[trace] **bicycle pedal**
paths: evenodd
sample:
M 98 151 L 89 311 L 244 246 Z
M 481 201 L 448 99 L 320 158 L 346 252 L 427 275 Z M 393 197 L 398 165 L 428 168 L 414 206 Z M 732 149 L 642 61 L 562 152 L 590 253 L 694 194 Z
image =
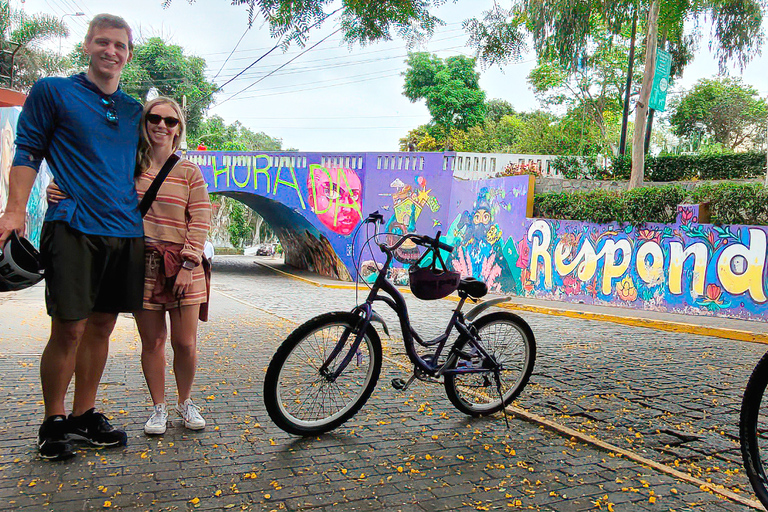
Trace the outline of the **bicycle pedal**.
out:
M 403 390 L 407 386 L 407 382 L 403 379 L 401 378 L 392 378 L 391 383 L 392 387 L 397 390 Z

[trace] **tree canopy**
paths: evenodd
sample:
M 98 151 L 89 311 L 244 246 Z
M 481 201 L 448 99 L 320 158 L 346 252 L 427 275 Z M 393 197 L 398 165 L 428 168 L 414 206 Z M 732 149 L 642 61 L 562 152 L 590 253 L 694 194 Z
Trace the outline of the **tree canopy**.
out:
M 150 89 L 155 88 L 160 95 L 170 96 L 182 105 L 182 99 L 186 94 L 186 111 L 188 130 L 193 133 L 198 129 L 205 111 L 212 102 L 216 86 L 205 77 L 206 61 L 199 57 L 186 55 L 180 46 L 169 44 L 156 36 L 135 44 L 133 60 L 127 64 L 123 72 L 121 84 L 126 92 L 144 101 Z
M 411 40 L 431 36 L 436 26 L 444 23 L 428 11 L 432 8 L 444 4 L 448 0 L 378 0 L 374 1 L 354 0 L 342 0 L 338 3 L 327 0 L 228 0 L 233 5 L 247 7 L 249 24 L 253 23 L 258 15 L 269 23 L 271 37 L 282 38 L 285 43 L 296 42 L 302 46 L 306 41 L 312 28 L 319 26 L 328 19 L 338 14 L 344 40 L 350 44 L 356 43 L 363 45 L 379 40 L 389 40 L 395 35 Z M 164 7 L 169 6 L 173 0 L 163 0 Z M 187 0 L 192 4 L 195 0 Z
M 254 132 L 236 121 L 228 126 L 221 116 L 213 115 L 202 121 L 198 129 L 189 135 L 189 148 L 193 149 L 202 143 L 208 150 L 233 151 L 282 151 L 282 140 L 270 136 L 262 132 Z
M 768 114 L 768 101 L 759 97 L 758 91 L 753 87 L 745 84 L 738 78 L 725 77 L 718 79 L 701 79 L 694 86 L 674 104 L 670 121 L 677 135 L 690 138 L 707 137 L 713 142 L 719 143 L 733 150 L 740 149 L 750 149 L 761 145 L 765 137 Z
M 430 127 L 433 131 L 432 135 L 446 135 L 453 129 L 466 130 L 483 122 L 485 110 L 485 93 L 479 88 L 479 75 L 475 70 L 475 60 L 464 56 L 454 56 L 443 59 L 428 53 L 418 52 L 409 54 L 407 61 L 408 68 L 403 74 L 405 80 L 403 93 L 412 103 L 423 99 L 432 117 Z
M 5 86 L 26 92 L 39 78 L 63 72 L 67 67 L 66 61 L 56 54 L 41 47 L 41 43 L 56 38 L 68 36 L 68 27 L 55 17 L 47 14 L 29 15 L 23 11 L 11 8 L 8 1 L 0 1 L 0 8 L 0 63 L 0 79 Z

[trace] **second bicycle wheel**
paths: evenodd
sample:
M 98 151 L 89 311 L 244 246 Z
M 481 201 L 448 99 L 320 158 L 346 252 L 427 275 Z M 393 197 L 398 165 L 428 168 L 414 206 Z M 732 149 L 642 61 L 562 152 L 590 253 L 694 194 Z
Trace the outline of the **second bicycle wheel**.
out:
M 367 401 L 378 379 L 382 362 L 382 352 L 380 338 L 373 327 L 369 326 L 359 346 L 346 368 L 334 379 L 327 376 L 337 370 L 355 340 L 355 334 L 350 332 L 359 320 L 359 316 L 346 312 L 337 312 L 320 315 L 308 321 L 294 330 L 278 349 L 269 365 L 264 382 L 264 398 L 267 411 L 274 423 L 288 433 L 305 436 L 317 435 L 334 429 L 353 416 Z M 321 373 L 320 368 L 331 355 L 345 332 L 348 336 L 344 345 L 330 363 L 325 374 Z
M 763 400 L 768 383 L 768 353 L 766 353 L 758 363 L 752 373 L 745 390 L 742 403 L 739 428 L 742 455 L 748 477 L 757 497 L 764 506 L 768 509 L 768 483 L 766 479 L 766 467 L 768 463 L 768 401 Z
M 535 363 L 536 351 L 534 335 L 527 323 L 520 317 L 508 312 L 495 312 L 478 318 L 473 324 L 476 329 L 482 346 L 501 366 L 500 376 L 501 392 L 500 394 L 493 371 L 474 373 L 447 373 L 444 382 L 447 396 L 457 409 L 471 416 L 481 416 L 499 411 L 517 397 L 528 382 Z M 466 338 L 462 338 L 457 341 L 457 348 L 466 351 L 470 349 Z M 457 359 L 452 366 L 454 370 L 461 361 Z M 486 362 L 480 361 L 481 367 L 488 367 Z

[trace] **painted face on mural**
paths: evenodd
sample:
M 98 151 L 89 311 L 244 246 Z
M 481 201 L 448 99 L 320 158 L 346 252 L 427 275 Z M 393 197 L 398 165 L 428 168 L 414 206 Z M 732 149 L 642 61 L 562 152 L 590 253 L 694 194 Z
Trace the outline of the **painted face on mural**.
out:
M 473 222 L 475 225 L 482 224 L 487 225 L 492 221 L 490 212 L 484 209 L 478 209 L 475 213 L 473 218 Z
M 334 232 L 341 235 L 349 235 L 361 220 L 361 207 L 362 185 L 359 177 L 352 169 L 336 168 L 328 169 L 322 166 L 312 165 L 308 176 L 309 205 L 322 224 Z

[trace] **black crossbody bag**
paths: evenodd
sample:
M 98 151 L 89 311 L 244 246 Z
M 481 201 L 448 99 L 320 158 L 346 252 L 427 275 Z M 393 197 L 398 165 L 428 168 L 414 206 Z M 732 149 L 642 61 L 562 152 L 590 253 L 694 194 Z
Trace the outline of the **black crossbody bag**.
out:
M 144 195 L 139 205 L 139 209 L 142 217 L 144 217 L 156 198 L 159 189 L 171 170 L 180 159 L 176 154 L 171 154 L 161 169 L 156 176 Z

